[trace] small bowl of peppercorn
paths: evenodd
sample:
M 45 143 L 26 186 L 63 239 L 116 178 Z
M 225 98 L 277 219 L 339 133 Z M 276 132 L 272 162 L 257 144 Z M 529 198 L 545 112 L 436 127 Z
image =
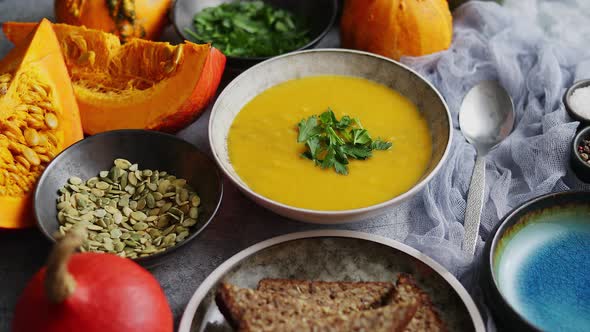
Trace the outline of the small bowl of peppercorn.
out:
M 586 127 L 577 133 L 573 140 L 572 147 L 571 161 L 570 161 L 572 169 L 578 178 L 586 183 L 590 183 L 590 127 Z

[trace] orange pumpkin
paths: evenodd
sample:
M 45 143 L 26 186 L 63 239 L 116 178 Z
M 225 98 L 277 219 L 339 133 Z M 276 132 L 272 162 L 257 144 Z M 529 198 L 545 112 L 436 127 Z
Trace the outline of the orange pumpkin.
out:
M 158 37 L 162 31 L 167 21 L 167 13 L 172 0 L 55 0 L 55 14 L 58 22 L 74 25 L 83 26 L 108 32 L 118 35 L 123 40 L 127 40 L 132 37 L 137 37 L 152 40 Z
M 83 137 L 80 119 L 70 79 L 61 52 L 60 45 L 49 21 L 44 20 L 32 27 L 32 33 L 25 36 L 22 42 L 0 61 L 0 228 L 21 228 L 33 225 L 33 220 L 30 214 L 32 193 L 35 184 L 41 173 L 52 158 L 62 150 Z
M 341 39 L 343 47 L 362 50 L 375 53 L 398 60 L 402 56 L 420 56 L 440 51 L 448 48 L 452 40 L 452 17 L 446 0 L 346 0 L 341 23 Z
M 179 130 L 194 121 L 202 112 L 217 90 L 225 64 L 225 57 L 222 53 L 206 44 L 200 45 L 189 42 L 175 46 L 168 43 L 134 39 L 122 45 L 115 35 L 91 29 L 55 23 L 53 26 L 62 48 L 80 110 L 84 130 L 88 135 L 110 130 L 130 128 L 169 131 Z M 6 22 L 3 27 L 7 38 L 17 44 L 33 25 L 29 23 Z

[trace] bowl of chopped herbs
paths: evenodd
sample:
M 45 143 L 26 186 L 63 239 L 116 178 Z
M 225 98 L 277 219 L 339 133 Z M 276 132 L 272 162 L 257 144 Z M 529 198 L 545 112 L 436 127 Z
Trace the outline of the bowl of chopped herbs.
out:
M 318 44 L 335 22 L 337 11 L 337 0 L 254 0 L 250 1 L 230 0 L 176 0 L 172 15 L 175 28 L 178 34 L 187 40 L 202 43 L 210 43 L 224 53 L 228 59 L 228 66 L 235 69 L 242 70 L 271 57 L 298 50 L 311 48 Z

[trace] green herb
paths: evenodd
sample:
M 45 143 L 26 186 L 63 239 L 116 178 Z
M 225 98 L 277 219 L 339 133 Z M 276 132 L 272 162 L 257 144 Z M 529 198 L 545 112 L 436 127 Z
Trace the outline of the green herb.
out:
M 387 142 L 379 139 L 373 140 L 366 129 L 362 125 L 358 119 L 352 119 L 348 116 L 343 116 L 339 121 L 332 110 L 329 107 L 328 110 L 318 116 L 315 115 L 301 121 L 298 125 L 299 134 L 297 141 L 305 144 L 307 149 L 301 156 L 311 160 L 318 166 L 325 168 L 333 168 L 339 174 L 347 175 L 349 159 L 365 160 L 371 157 L 374 150 L 387 150 L 392 147 L 392 142 Z
M 270 6 L 261 1 L 238 1 L 207 8 L 196 14 L 193 21 L 193 29 L 184 29 L 195 41 L 210 43 L 227 55 L 250 57 L 272 56 L 298 49 L 308 43 L 310 39 L 307 31 L 295 17 L 290 12 Z

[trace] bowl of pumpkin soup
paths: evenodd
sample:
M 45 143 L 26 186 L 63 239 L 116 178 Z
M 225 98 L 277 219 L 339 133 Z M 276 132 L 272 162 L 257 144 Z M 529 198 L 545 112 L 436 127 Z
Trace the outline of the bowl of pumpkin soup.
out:
M 213 108 L 209 124 L 209 138 L 214 157 L 224 173 L 247 196 L 262 206 L 288 218 L 307 222 L 331 224 L 359 221 L 385 213 L 420 191 L 437 172 L 446 158 L 452 135 L 450 114 L 447 105 L 435 88 L 418 74 L 407 67 L 392 60 L 365 52 L 339 49 L 318 49 L 291 53 L 273 58 L 250 68 L 231 82 L 220 95 Z

